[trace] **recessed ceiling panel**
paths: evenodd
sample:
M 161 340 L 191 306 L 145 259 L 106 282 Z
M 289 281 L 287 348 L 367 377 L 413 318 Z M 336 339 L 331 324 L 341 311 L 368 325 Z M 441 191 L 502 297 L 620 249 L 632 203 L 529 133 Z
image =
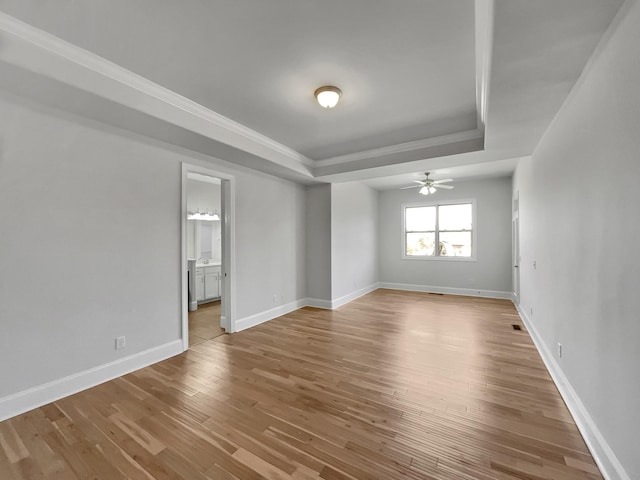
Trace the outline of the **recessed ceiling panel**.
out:
M 319 159 L 474 129 L 476 125 L 475 95 L 474 0 L 400 0 L 396 1 L 344 0 L 136 0 L 82 0 L 2 0 L 1 10 L 152 80 L 312 158 Z M 339 105 L 330 111 L 320 108 L 313 96 L 314 89 L 324 85 L 336 85 L 344 91 Z

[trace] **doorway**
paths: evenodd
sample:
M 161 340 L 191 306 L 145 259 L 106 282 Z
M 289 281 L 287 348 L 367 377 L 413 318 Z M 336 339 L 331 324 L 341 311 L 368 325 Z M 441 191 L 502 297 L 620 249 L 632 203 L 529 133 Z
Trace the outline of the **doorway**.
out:
M 234 268 L 234 178 L 227 174 L 192 165 L 183 164 L 182 181 L 182 244 L 181 259 L 182 281 L 182 328 L 183 348 L 210 340 L 222 334 L 234 332 L 234 286 L 232 281 Z
M 196 311 L 188 311 L 188 338 L 189 346 L 193 346 L 218 337 L 226 333 L 225 329 L 220 326 L 221 308 L 221 301 L 218 299 L 199 305 Z
M 512 222 L 512 254 L 513 276 L 512 280 L 514 301 L 519 305 L 520 287 L 520 257 L 519 234 L 519 193 L 517 193 L 513 203 Z

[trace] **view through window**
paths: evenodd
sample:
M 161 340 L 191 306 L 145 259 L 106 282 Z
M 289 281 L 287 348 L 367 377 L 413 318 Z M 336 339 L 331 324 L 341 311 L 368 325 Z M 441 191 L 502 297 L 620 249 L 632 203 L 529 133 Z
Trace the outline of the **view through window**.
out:
M 461 203 L 459 204 L 439 204 L 420 206 L 404 206 L 405 257 L 472 257 L 473 253 L 473 203 Z

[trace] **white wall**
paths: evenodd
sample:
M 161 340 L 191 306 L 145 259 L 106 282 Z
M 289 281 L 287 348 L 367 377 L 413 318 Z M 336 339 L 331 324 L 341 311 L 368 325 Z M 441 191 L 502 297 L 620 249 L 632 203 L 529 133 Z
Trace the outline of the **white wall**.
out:
M 378 192 L 361 183 L 331 184 L 331 293 L 333 302 L 341 303 L 375 287 L 378 281 Z
M 305 188 L 299 185 L 263 174 L 244 173 L 237 175 L 236 206 L 236 248 L 237 266 L 236 283 L 238 290 L 237 315 L 241 319 L 306 297 L 306 247 Z M 273 295 L 277 295 L 277 300 L 273 301 Z
M 236 258 L 237 314 L 239 319 L 273 308 L 272 292 L 283 295 L 277 303 L 306 297 L 305 189 L 298 185 L 201 156 L 54 110 L 0 91 L 0 328 L 0 414 L 5 396 L 157 347 L 180 339 L 180 214 L 181 162 L 194 163 L 236 175 Z M 127 348 L 115 351 L 113 339 L 121 334 L 127 336 Z
M 628 478 L 640 478 L 640 409 L 640 323 L 638 311 L 638 297 L 640 281 L 640 252 L 635 243 L 640 237 L 638 209 L 640 202 L 640 96 L 638 92 L 640 81 L 640 2 L 634 0 L 627 3 L 586 71 L 529 160 L 521 161 L 514 176 L 514 191 L 519 191 L 521 228 L 521 309 L 528 317 L 548 354 L 584 406 L 587 426 L 594 427 L 590 440 L 597 440 L 598 430 L 626 471 Z M 614 472 L 616 460 L 605 459 L 609 472 Z M 563 357 L 557 358 L 556 342 L 563 344 Z M 605 458 L 607 450 L 596 448 L 596 455 Z M 620 469 L 609 478 L 625 478 Z
M 418 193 L 418 189 L 392 190 L 383 191 L 380 195 L 379 224 L 380 248 L 380 282 L 385 286 L 398 286 L 403 285 L 416 289 L 466 294 L 508 297 L 511 291 L 511 178 L 493 178 L 475 181 L 455 182 L 453 190 L 440 190 L 433 196 L 424 197 Z M 476 225 L 477 237 L 476 261 L 459 261 L 403 259 L 402 204 L 454 200 L 475 198 L 477 215 Z
M 188 211 L 194 211 L 197 209 L 204 211 L 208 210 L 212 213 L 216 211 L 219 213 L 221 212 L 221 189 L 220 184 L 212 183 L 195 179 L 187 179 L 187 207 Z
M 0 169 L 0 317 L 3 331 L 0 337 L 0 397 L 114 360 L 120 356 L 167 343 L 180 337 L 179 262 L 180 237 L 178 228 L 180 199 L 179 164 L 174 156 L 164 151 L 98 131 L 26 106 L 6 95 L 0 98 L 0 131 L 2 135 Z M 125 350 L 115 352 L 114 338 L 126 334 L 128 346 Z
M 188 221 L 186 226 L 187 246 L 187 259 L 196 259 L 195 246 L 196 229 L 195 225 L 196 221 Z
M 326 184 L 307 187 L 306 206 L 306 221 L 307 281 L 307 295 L 315 306 L 330 307 L 331 297 L 331 185 Z

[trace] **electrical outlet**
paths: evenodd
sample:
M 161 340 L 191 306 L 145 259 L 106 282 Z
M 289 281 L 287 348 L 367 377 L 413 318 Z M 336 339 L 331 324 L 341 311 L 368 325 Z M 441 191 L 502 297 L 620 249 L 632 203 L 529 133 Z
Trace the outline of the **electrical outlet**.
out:
M 115 342 L 115 346 L 116 350 L 123 349 L 126 347 L 126 337 L 124 336 L 119 336 L 121 337 L 116 337 Z
M 530 308 L 530 314 L 532 318 L 533 315 L 533 307 Z
M 277 294 L 273 294 L 273 303 L 277 303 L 278 301 L 278 296 Z
M 558 358 L 562 358 L 563 353 L 563 349 L 562 344 L 558 342 L 557 345 L 557 354 Z
M 537 269 L 537 263 L 534 259 L 533 264 L 533 268 L 536 269 Z

